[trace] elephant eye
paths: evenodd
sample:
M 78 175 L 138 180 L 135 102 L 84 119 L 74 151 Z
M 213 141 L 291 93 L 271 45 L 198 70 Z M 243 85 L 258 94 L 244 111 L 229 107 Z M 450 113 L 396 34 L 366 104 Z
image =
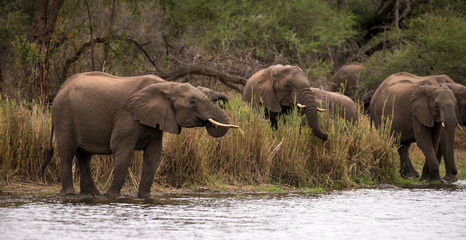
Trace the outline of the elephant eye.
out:
M 292 86 L 288 83 L 285 85 L 286 89 L 290 89 L 291 87 Z
M 196 100 L 195 99 L 191 99 L 189 103 L 192 105 L 196 104 Z

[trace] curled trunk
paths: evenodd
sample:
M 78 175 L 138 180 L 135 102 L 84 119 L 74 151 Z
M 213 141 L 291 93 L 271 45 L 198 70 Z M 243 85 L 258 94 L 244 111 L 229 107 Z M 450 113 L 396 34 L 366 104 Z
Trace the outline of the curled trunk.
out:
M 306 117 L 308 124 L 312 129 L 313 134 L 318 137 L 324 141 L 328 139 L 328 135 L 322 129 L 319 124 L 317 113 L 317 107 L 314 96 L 312 92 L 309 87 L 310 86 L 304 86 L 299 88 L 299 91 L 297 95 L 297 101 L 301 104 L 305 105 L 304 113 Z
M 206 125 L 205 127 L 207 131 L 212 137 L 216 137 L 216 138 L 224 136 L 228 131 L 229 127 L 222 127 L 214 125 L 211 123 L 207 121 L 210 117 L 211 118 L 218 122 L 225 124 L 229 124 L 229 119 L 228 114 L 215 104 L 211 102 L 211 101 L 207 99 L 205 104 L 206 108 L 206 111 L 207 115 L 203 117 L 206 118 L 202 120 L 206 121 Z

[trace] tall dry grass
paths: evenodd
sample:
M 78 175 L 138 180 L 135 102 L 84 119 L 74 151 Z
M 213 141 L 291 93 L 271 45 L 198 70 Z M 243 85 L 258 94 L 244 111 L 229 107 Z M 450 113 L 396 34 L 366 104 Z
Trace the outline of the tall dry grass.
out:
M 43 150 L 47 147 L 49 143 L 51 118 L 49 110 L 39 101 L 28 102 L 24 100 L 15 100 L 7 98 L 0 101 L 0 178 L 7 181 L 12 177 L 18 177 L 30 180 L 35 180 L 43 157 Z M 52 163 L 49 169 L 50 170 L 59 168 L 56 163 Z M 52 180 L 58 181 L 57 176 Z
M 183 129 L 180 135 L 164 134 L 164 147 L 160 164 L 155 181 L 162 186 L 210 185 L 215 186 L 226 184 L 283 184 L 300 187 L 346 187 L 366 183 L 394 182 L 398 175 L 398 160 L 394 137 L 389 134 L 388 128 L 375 129 L 370 127 L 367 116 L 361 116 L 358 123 L 351 124 L 329 113 L 320 114 L 321 125 L 329 135 L 329 140 L 324 142 L 311 133 L 311 129 L 302 123 L 302 117 L 296 112 L 280 120 L 278 130 L 271 129 L 269 122 L 265 120 L 247 104 L 242 102 L 240 97 L 234 96 L 227 107 L 231 122 L 240 126 L 242 130 L 232 129 L 224 137 L 216 139 L 209 136 L 203 128 Z M 0 110 L 1 122 L 0 177 L 4 181 L 14 177 L 37 181 L 37 172 L 43 159 L 43 151 L 48 148 L 51 119 L 49 110 L 42 111 L 43 105 L 39 102 L 27 102 L 7 99 L 1 101 Z M 92 171 L 99 186 L 106 189 L 110 183 L 114 160 L 108 156 L 94 156 L 92 162 Z M 140 176 L 142 161 L 142 152 L 134 152 L 126 185 L 137 187 Z M 59 161 L 56 154 L 45 171 L 45 177 L 48 182 L 59 182 L 61 173 Z

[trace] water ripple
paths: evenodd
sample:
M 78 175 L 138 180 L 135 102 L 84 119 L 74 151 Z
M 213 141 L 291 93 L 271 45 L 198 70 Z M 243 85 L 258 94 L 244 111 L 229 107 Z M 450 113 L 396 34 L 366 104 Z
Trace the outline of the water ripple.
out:
M 0 239 L 149 239 L 268 239 L 302 238 L 335 239 L 462 239 L 466 239 L 466 181 L 459 181 L 456 188 L 448 189 L 365 189 L 338 191 L 328 194 L 250 194 L 228 195 L 184 195 L 169 197 L 156 197 L 150 200 L 122 199 L 113 202 L 103 199 L 90 199 L 30 202 L 5 204 L 0 205 Z

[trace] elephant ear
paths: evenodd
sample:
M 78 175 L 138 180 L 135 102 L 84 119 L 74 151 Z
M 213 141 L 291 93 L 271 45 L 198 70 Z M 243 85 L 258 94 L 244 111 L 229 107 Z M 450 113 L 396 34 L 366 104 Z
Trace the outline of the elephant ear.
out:
M 256 101 L 261 103 L 267 109 L 272 112 L 281 112 L 281 107 L 274 88 L 274 79 L 271 72 L 276 72 L 280 68 L 284 66 L 272 66 L 265 70 L 259 77 L 258 83 L 256 89 L 253 88 L 256 99 Z
M 160 130 L 171 133 L 179 134 L 181 129 L 176 122 L 175 111 L 172 103 L 168 96 L 167 92 L 170 88 L 169 83 L 158 83 L 146 87 L 130 96 L 130 97 L 127 103 L 127 109 L 132 115 L 134 119 L 145 125 L 155 128 L 158 126 Z
M 429 97 L 432 93 L 434 91 L 434 87 L 427 85 L 423 85 L 416 88 L 416 90 L 412 93 L 411 100 L 411 111 L 413 116 L 422 124 L 427 127 L 433 127 L 434 123 L 434 118 L 431 112 Z

